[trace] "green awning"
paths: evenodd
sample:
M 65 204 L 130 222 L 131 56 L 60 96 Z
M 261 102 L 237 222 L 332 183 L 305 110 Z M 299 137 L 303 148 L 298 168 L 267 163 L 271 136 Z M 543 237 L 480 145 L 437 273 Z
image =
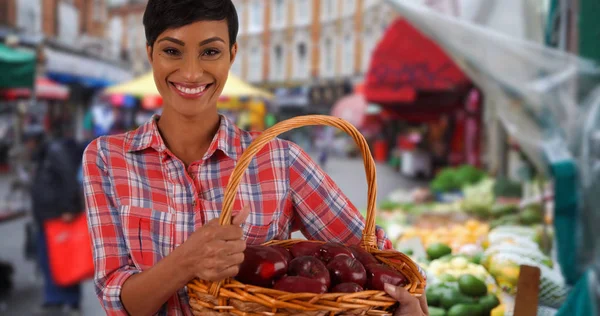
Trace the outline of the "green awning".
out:
M 0 88 L 13 88 L 32 87 L 34 83 L 36 64 L 36 58 L 35 54 L 19 50 L 13 49 L 2 44 L 0 44 Z

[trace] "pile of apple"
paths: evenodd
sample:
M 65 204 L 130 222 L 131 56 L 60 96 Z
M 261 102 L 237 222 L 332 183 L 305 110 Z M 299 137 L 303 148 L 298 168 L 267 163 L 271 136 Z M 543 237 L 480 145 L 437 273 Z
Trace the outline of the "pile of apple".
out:
M 243 283 L 293 293 L 352 293 L 367 290 L 378 290 L 383 291 L 385 283 L 404 287 L 408 282 L 407 278 L 397 271 L 379 262 L 369 253 L 358 246 L 351 246 L 347 247 L 341 244 L 329 242 L 324 244 L 309 242 L 300 242 L 293 245 L 289 250 L 279 245 L 265 246 L 248 246 L 244 252 L 245 258 L 235 279 Z

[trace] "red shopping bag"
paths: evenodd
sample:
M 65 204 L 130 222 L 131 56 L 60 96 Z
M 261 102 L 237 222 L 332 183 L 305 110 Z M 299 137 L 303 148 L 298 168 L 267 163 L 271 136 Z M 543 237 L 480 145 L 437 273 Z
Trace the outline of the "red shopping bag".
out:
M 62 286 L 68 286 L 76 284 L 93 277 L 94 269 L 91 240 L 86 221 L 85 213 L 81 213 L 75 217 L 73 221 L 68 223 L 59 218 L 57 219 L 48 221 L 44 224 L 47 242 L 50 271 L 56 284 Z

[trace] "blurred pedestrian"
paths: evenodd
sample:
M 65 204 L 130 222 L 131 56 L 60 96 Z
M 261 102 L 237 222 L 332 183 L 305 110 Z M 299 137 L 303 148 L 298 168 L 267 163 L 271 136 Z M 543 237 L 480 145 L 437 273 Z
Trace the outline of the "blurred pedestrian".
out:
M 332 147 L 334 142 L 335 130 L 333 127 L 327 126 L 323 126 L 319 139 L 320 147 L 319 161 L 319 165 L 324 169 L 325 168 L 329 157 L 330 151 Z
M 61 138 L 46 140 L 43 127 L 35 125 L 27 127 L 24 137 L 25 144 L 31 159 L 33 168 L 31 187 L 32 211 L 38 234 L 37 243 L 37 254 L 39 266 L 44 279 L 43 296 L 43 302 L 35 313 L 41 314 L 54 315 L 61 310 L 66 310 L 73 315 L 78 315 L 80 308 L 81 293 L 79 284 L 67 287 L 62 287 L 55 284 L 50 269 L 46 235 L 44 225 L 47 221 L 60 218 L 67 222 L 72 221 L 77 213 L 83 210 L 81 193 L 82 189 L 77 180 L 77 171 L 78 165 L 67 141 Z

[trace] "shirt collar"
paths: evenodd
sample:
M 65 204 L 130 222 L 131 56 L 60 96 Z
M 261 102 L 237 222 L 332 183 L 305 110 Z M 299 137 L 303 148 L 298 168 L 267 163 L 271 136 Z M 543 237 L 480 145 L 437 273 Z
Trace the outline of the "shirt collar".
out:
M 240 155 L 242 150 L 241 145 L 241 130 L 224 115 L 220 115 L 220 126 L 211 143 L 203 159 L 209 159 L 218 149 L 229 157 L 235 159 Z M 161 153 L 168 150 L 159 132 L 157 123 L 161 115 L 155 114 L 150 120 L 128 134 L 126 144 L 126 148 L 127 152 L 133 152 L 142 151 L 146 149 L 151 148 Z

